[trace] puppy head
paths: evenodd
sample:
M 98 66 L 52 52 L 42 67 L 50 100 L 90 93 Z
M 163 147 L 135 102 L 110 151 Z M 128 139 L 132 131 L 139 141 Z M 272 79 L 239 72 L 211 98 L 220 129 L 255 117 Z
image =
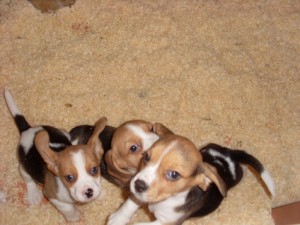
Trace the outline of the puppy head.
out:
M 226 196 L 226 186 L 215 170 L 210 166 L 202 161 L 202 156 L 192 142 L 185 138 L 177 135 L 168 135 L 157 141 L 148 151 L 144 153 L 140 172 L 131 180 L 130 187 L 131 192 L 140 200 L 149 203 L 155 203 L 166 199 L 169 197 L 186 190 L 190 189 L 191 187 L 198 186 L 205 191 L 212 181 L 216 184 L 223 196 Z
M 98 138 L 99 134 L 104 128 L 106 124 L 106 118 L 102 118 L 96 122 L 94 131 L 87 144 L 88 145 L 77 145 L 69 146 L 61 152 L 55 152 L 49 148 L 49 135 L 45 130 L 38 132 L 35 138 L 35 146 L 43 159 L 47 165 L 47 167 L 55 176 L 59 176 L 63 183 L 68 190 L 71 196 L 75 201 L 83 203 L 92 201 L 100 195 L 101 191 L 99 166 L 103 153 L 102 145 Z
M 109 174 L 115 177 L 119 183 L 127 184 L 137 171 L 142 157 L 143 152 L 151 147 L 155 141 L 157 141 L 159 137 L 153 130 L 153 126 L 151 123 L 141 120 L 132 120 L 124 123 L 117 128 L 113 136 L 111 145 L 111 149 L 106 153 L 105 157 L 105 161 L 107 165 L 107 169 Z

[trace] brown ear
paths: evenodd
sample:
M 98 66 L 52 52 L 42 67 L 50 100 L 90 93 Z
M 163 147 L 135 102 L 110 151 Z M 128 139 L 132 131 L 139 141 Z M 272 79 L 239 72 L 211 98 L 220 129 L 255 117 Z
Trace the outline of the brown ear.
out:
M 116 178 L 117 178 L 118 182 L 124 185 L 125 184 L 129 182 L 134 175 L 128 171 L 124 169 L 121 168 L 127 166 L 123 160 L 118 159 L 118 157 L 114 156 L 111 148 L 105 155 L 105 161 L 107 166 L 107 170 L 108 174 Z
M 58 158 L 57 153 L 50 149 L 49 144 L 49 137 L 48 133 L 44 130 L 40 131 L 36 134 L 34 142 L 37 150 L 43 159 L 46 164 L 47 164 L 47 168 L 52 172 L 57 175 L 58 174 L 57 159 Z
M 155 123 L 153 127 L 153 131 L 160 137 L 167 135 L 174 134 L 174 133 L 162 124 L 160 123 Z
M 106 117 L 102 117 L 96 122 L 94 126 L 95 126 L 92 136 L 89 139 L 87 143 L 87 145 L 90 145 L 99 160 L 101 158 L 104 152 L 103 147 L 102 149 L 102 144 L 99 138 L 99 134 L 103 131 L 106 125 L 107 121 Z
M 208 187 L 211 182 L 215 183 L 223 197 L 226 197 L 227 195 L 227 189 L 226 185 L 219 175 L 214 167 L 204 162 L 202 163 L 201 164 L 199 173 L 197 176 L 197 182 L 199 187 L 205 191 L 206 191 Z

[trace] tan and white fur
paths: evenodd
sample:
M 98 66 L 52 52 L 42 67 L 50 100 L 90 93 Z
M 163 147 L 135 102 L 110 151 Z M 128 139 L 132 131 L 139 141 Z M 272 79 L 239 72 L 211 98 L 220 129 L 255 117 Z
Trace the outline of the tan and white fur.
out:
M 234 150 L 212 143 L 205 146 L 199 150 L 195 151 L 195 147 L 188 139 L 175 135 L 167 128 L 160 123 L 156 123 L 153 129 L 162 139 L 155 143 L 149 151 L 144 153 L 141 171 L 132 179 L 130 187 L 132 194 L 118 210 L 109 217 L 108 225 L 123 225 L 128 223 L 131 217 L 140 206 L 144 203 L 148 204 L 150 210 L 154 213 L 156 220 L 149 223 L 138 223 L 138 225 L 148 224 L 157 225 L 165 224 L 172 225 L 172 224 L 179 225 L 189 218 L 197 218 L 206 215 L 216 210 L 226 196 L 226 191 L 230 189 L 239 183 L 243 176 L 243 170 L 241 164 L 248 165 L 261 176 L 262 180 L 273 197 L 275 194 L 275 186 L 271 176 L 258 159 L 242 150 Z M 191 173 L 195 167 L 195 161 L 199 162 L 198 169 Z
M 225 184 L 213 167 L 203 161 L 201 155 L 196 147 L 191 141 L 184 137 L 177 135 L 170 134 L 162 137 L 147 151 L 143 155 L 141 170 L 135 176 L 130 183 L 130 189 L 135 198 L 128 198 L 125 203 L 121 206 L 119 210 L 112 214 L 109 218 L 108 225 L 123 225 L 127 224 L 132 216 L 142 203 L 147 203 L 150 211 L 154 213 L 156 220 L 150 223 L 144 223 L 147 224 L 159 225 L 166 224 L 181 224 L 190 214 L 186 212 L 177 211 L 177 208 L 184 204 L 188 194 L 192 187 L 198 186 L 205 191 L 212 182 L 215 183 L 222 195 L 226 196 L 227 189 Z
M 18 150 L 19 166 L 19 170 L 22 177 L 26 184 L 27 190 L 27 200 L 30 205 L 38 205 L 42 201 L 43 195 L 38 185 L 39 184 L 43 185 L 43 193 L 49 200 L 63 215 L 67 221 L 78 221 L 80 218 L 80 211 L 75 207 L 75 203 L 85 203 L 90 202 L 98 197 L 101 192 L 101 179 L 99 166 L 103 153 L 102 145 L 98 138 L 99 133 L 103 130 L 106 124 L 106 118 L 102 118 L 95 123 L 95 128 L 93 133 L 86 145 L 72 145 L 70 135 L 64 130 L 49 126 L 39 126 L 31 127 L 14 102 L 11 93 L 5 89 L 5 98 L 9 109 L 14 119 L 20 134 L 20 138 Z
M 114 132 L 112 139 L 111 145 L 111 149 L 106 152 L 104 158 L 105 163 L 106 167 L 106 172 L 102 172 L 103 176 L 120 186 L 127 186 L 132 178 L 136 173 L 140 164 L 143 153 L 147 150 L 158 140 L 159 136 L 154 132 L 153 128 L 153 124 L 143 120 L 130 120 L 120 125 Z

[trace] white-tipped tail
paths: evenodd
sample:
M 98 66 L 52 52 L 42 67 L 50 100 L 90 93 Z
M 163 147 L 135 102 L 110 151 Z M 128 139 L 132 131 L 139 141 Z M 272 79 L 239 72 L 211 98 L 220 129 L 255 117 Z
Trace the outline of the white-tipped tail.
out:
M 18 108 L 14 101 L 12 96 L 10 92 L 6 87 L 4 93 L 4 94 L 6 101 L 6 102 L 11 113 L 14 118 L 17 115 L 22 115 L 21 111 Z
M 275 196 L 276 192 L 275 188 L 275 184 L 272 177 L 271 176 L 267 170 L 264 170 L 261 174 L 261 176 L 264 182 L 268 188 L 268 189 L 273 197 Z

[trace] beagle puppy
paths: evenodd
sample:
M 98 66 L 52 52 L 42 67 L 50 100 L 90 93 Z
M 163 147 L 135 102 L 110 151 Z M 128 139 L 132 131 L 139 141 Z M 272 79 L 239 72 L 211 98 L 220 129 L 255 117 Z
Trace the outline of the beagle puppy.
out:
M 182 224 L 187 218 L 200 217 L 206 215 L 212 212 L 219 206 L 226 195 L 226 191 L 234 186 L 241 180 L 243 173 L 240 163 L 248 164 L 258 171 L 272 194 L 276 194 L 272 178 L 259 161 L 254 157 L 243 151 L 237 150 L 233 150 L 214 144 L 210 144 L 200 149 L 200 153 L 188 139 L 175 135 L 161 124 L 155 124 L 155 130 L 163 137 L 154 144 L 148 151 L 144 153 L 140 172 L 133 178 L 130 184 L 130 189 L 133 194 L 118 210 L 109 217 L 108 225 L 120 225 L 127 224 L 132 216 L 141 204 L 145 203 L 149 205 L 149 210 L 154 213 L 156 220 L 150 223 L 140 223 L 143 224 L 173 224 L 177 225 Z
M 27 190 L 27 200 L 30 205 L 38 205 L 42 200 L 44 194 L 49 200 L 63 215 L 67 221 L 78 221 L 80 218 L 80 212 L 75 206 L 76 203 L 87 203 L 97 198 L 101 192 L 101 181 L 99 165 L 103 154 L 102 144 L 98 138 L 99 133 L 103 130 L 106 124 L 106 118 L 102 118 L 95 123 L 95 128 L 86 145 L 72 145 L 69 133 L 63 130 L 48 126 L 30 126 L 26 119 L 16 105 L 10 92 L 5 90 L 5 97 L 7 104 L 16 124 L 20 134 L 20 138 L 18 150 L 19 168 L 20 174 L 26 184 Z M 38 185 L 38 184 L 43 185 L 43 195 Z
M 185 203 L 194 187 L 199 187 L 205 192 L 211 183 L 215 184 L 224 198 L 227 192 L 227 186 L 218 174 L 215 168 L 204 162 L 201 155 L 196 147 L 191 141 L 184 137 L 175 134 L 162 137 L 147 151 L 143 155 L 140 171 L 134 177 L 130 183 L 130 189 L 136 199 L 130 198 L 122 205 L 120 209 L 109 217 L 109 225 L 117 225 L 127 224 L 134 213 L 142 203 L 147 203 L 150 211 L 154 213 L 156 220 L 150 224 L 182 224 L 197 208 L 195 207 L 185 208 Z M 198 200 L 201 202 L 201 198 Z

